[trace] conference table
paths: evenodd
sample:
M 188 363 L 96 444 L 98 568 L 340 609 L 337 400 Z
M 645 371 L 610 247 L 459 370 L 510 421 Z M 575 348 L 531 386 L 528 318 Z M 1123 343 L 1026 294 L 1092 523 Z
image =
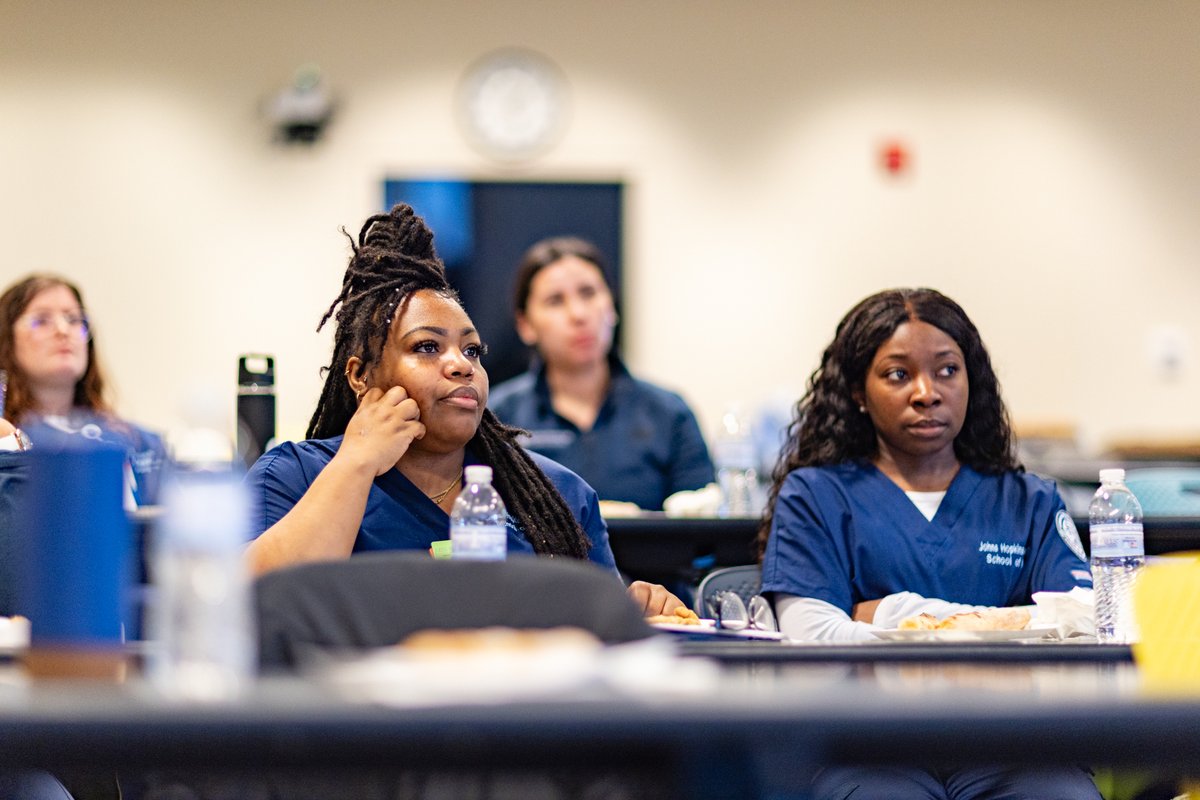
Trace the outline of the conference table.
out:
M 804 798 L 813 772 L 826 764 L 1089 764 L 1093 766 L 1159 768 L 1176 774 L 1200 763 L 1200 696 L 1156 694 L 1142 686 L 1127 648 L 1061 643 L 960 644 L 942 649 L 890 642 L 830 649 L 774 643 L 685 642 L 674 657 L 679 685 L 661 681 L 641 690 L 600 682 L 508 700 L 482 701 L 372 701 L 314 676 L 264 677 L 242 701 L 219 705 L 189 705 L 165 700 L 138 678 L 122 684 L 30 681 L 11 671 L 0 675 L 0 769 L 35 764 L 52 769 L 117 769 L 131 798 L 163 776 L 213 788 L 209 796 L 349 797 L 438 796 L 437 786 L 460 787 L 541 786 L 531 797 L 577 797 L 596 787 L 621 787 L 625 797 L 734 798 Z
M 712 659 L 726 666 L 755 665 L 765 667 L 771 665 L 880 665 L 907 664 L 1015 666 L 1082 665 L 1098 668 L 1133 664 L 1133 654 L 1130 645 L 1096 643 L 1092 640 L 979 641 L 959 640 L 783 643 L 758 639 L 698 635 L 681 635 L 676 647 L 681 655 Z

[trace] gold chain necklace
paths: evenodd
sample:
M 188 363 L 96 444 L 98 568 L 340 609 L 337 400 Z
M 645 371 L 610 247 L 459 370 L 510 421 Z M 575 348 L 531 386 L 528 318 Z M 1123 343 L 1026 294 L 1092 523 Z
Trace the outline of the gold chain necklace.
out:
M 428 495 L 433 502 L 438 505 L 447 497 L 451 490 L 460 484 L 460 478 L 456 477 L 443 491 L 435 495 Z

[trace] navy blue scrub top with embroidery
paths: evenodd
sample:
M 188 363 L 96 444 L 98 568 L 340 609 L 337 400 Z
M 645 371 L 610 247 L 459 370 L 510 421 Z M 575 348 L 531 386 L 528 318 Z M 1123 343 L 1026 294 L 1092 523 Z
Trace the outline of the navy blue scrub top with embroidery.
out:
M 1053 483 L 1021 472 L 985 476 L 963 465 L 931 521 L 926 519 L 900 487 L 869 463 L 801 468 L 789 474 L 779 492 L 770 539 L 763 560 L 763 590 L 820 599 L 850 613 L 854 604 L 905 591 L 954 602 L 994 606 L 1027 605 L 1036 591 L 1066 591 L 1076 586 L 1091 587 L 1091 577 L 1077 531 Z

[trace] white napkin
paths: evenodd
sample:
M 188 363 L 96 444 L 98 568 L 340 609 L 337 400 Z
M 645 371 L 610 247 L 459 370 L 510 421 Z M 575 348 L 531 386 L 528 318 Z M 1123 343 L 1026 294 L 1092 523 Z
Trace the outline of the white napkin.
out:
M 1059 638 L 1064 639 L 1075 636 L 1095 636 L 1093 589 L 1076 587 L 1068 592 L 1037 592 L 1032 595 L 1036 608 L 1030 627 L 1056 627 Z
M 680 491 L 671 495 L 664 500 L 663 507 L 667 517 L 682 518 L 716 517 L 722 500 L 720 487 L 715 483 L 711 483 L 701 489 L 693 491 Z
M 0 617 L 0 651 L 10 651 L 23 650 L 29 646 L 30 636 L 30 623 L 27 618 L 19 616 Z

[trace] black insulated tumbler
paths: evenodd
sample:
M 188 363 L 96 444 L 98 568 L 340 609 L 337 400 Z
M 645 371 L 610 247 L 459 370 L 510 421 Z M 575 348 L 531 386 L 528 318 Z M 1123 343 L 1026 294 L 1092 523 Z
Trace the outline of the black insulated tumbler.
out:
M 276 423 L 276 405 L 273 357 L 259 354 L 247 354 L 239 357 L 238 367 L 237 416 L 237 448 L 239 456 L 248 469 L 267 448 L 275 437 Z

